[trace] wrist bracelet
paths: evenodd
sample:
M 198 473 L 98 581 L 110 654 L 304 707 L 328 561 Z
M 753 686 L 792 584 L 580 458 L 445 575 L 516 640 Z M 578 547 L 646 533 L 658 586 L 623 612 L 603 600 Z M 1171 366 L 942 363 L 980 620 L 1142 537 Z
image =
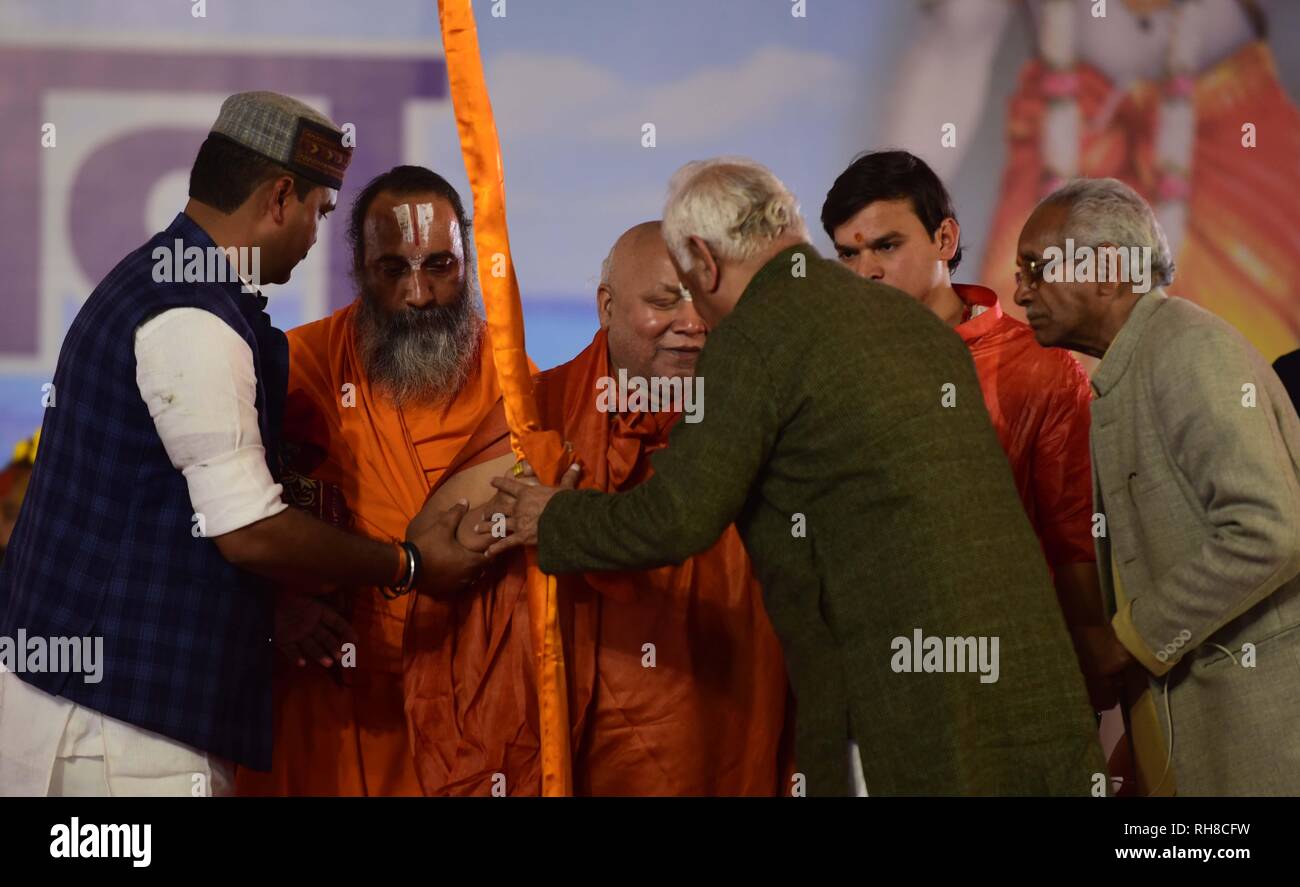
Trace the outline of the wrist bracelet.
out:
M 394 542 L 393 545 L 399 555 L 397 568 L 392 578 L 388 584 L 388 587 L 395 587 L 401 584 L 404 580 L 409 569 L 408 563 L 409 556 L 400 542 Z
M 418 550 L 413 543 L 406 541 L 397 544 L 404 553 L 404 568 L 401 575 L 401 579 L 389 587 L 380 589 L 384 597 L 391 600 L 409 593 L 412 589 L 419 574 L 420 558 Z
M 421 573 L 422 561 L 420 553 L 417 546 L 413 543 L 409 541 L 403 541 L 402 546 L 407 552 L 410 563 L 410 567 L 408 583 L 403 593 L 409 592 L 413 588 Z

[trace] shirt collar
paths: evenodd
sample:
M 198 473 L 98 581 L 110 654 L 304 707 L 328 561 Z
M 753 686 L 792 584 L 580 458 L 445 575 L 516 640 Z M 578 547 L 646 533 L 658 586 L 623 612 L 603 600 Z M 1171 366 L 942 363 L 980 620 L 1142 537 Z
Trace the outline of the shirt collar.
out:
M 1128 318 L 1115 337 L 1092 376 L 1092 385 L 1098 396 L 1103 396 L 1116 385 L 1127 369 L 1135 353 L 1145 327 L 1154 313 L 1169 297 L 1160 289 L 1155 289 L 1140 298 L 1134 306 Z
M 183 211 L 178 213 L 166 230 L 167 235 L 183 239 L 187 246 L 197 246 L 203 249 L 215 247 L 215 243 L 207 232 Z M 238 292 L 238 298 L 251 300 L 261 310 L 265 310 L 268 300 L 259 288 L 255 288 L 250 280 L 239 273 L 238 267 L 227 254 L 224 258 L 230 270 L 227 276 L 227 285 L 234 285 Z M 234 280 L 239 280 L 241 284 L 235 284 Z
M 971 319 L 957 325 L 954 329 L 966 343 L 971 343 L 989 332 L 1001 321 L 1003 314 L 997 294 L 990 289 L 982 286 L 967 284 L 953 284 L 953 289 L 965 304 L 973 308 L 984 308 L 982 312 L 975 314 Z

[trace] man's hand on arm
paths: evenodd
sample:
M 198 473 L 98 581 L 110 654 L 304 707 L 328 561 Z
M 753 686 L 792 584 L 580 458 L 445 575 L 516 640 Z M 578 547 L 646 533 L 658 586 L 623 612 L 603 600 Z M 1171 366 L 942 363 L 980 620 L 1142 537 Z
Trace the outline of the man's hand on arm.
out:
M 470 550 L 483 553 L 496 541 L 506 537 L 509 529 L 509 518 L 513 515 L 516 500 L 513 495 L 497 490 L 492 498 L 481 506 L 471 507 L 459 525 L 456 536 L 458 542 Z M 539 485 L 538 479 L 526 459 L 514 465 L 507 476 L 529 485 Z
M 468 514 L 468 501 L 461 499 L 447 511 L 441 511 L 431 499 L 408 526 L 407 537 L 421 552 L 421 569 L 415 585 L 420 591 L 435 596 L 449 595 L 468 587 L 483 573 L 494 554 L 484 554 L 467 548 L 457 540 L 457 529 Z
M 225 559 L 241 569 L 276 581 L 310 587 L 320 586 L 320 594 L 326 585 L 361 586 L 388 586 L 394 584 L 402 559 L 395 544 L 380 542 L 339 529 L 291 507 L 264 519 L 212 539 Z
M 251 347 L 221 319 L 196 307 L 167 310 L 144 323 L 136 331 L 137 386 L 173 465 L 185 477 L 195 512 L 225 560 L 250 573 L 305 588 L 335 585 L 392 587 L 402 585 L 408 557 L 396 543 L 377 541 L 339 529 L 284 504 L 267 462 L 260 428 L 255 367 Z M 455 542 L 454 531 L 465 510 L 464 504 L 445 512 L 427 505 L 408 530 L 408 539 L 418 548 L 422 561 L 414 586 L 437 592 L 460 584 L 486 560 Z
M 558 487 L 543 486 L 533 481 L 506 476 L 491 480 L 494 486 L 514 502 L 505 521 L 508 534 L 505 538 L 492 543 L 487 550 L 487 556 L 494 557 L 512 548 L 537 544 L 538 525 L 542 513 L 553 496 L 560 491 L 575 489 L 581 470 L 580 464 L 575 462 L 565 472 Z
M 490 554 L 531 543 L 537 545 L 539 567 L 551 574 L 613 570 L 643 569 L 682 562 L 712 545 L 742 509 L 781 429 L 779 402 L 788 383 L 772 381 L 764 364 L 763 350 L 734 326 L 714 331 L 696 366 L 699 385 L 707 378 L 711 394 L 707 420 L 679 422 L 671 432 L 668 446 L 653 453 L 653 475 L 634 488 L 611 494 L 587 489 L 556 496 L 557 489 L 520 489 L 512 477 L 492 481 L 497 488 L 516 495 L 515 512 L 507 521 L 518 538 L 508 546 L 494 541 Z
M 239 568 L 270 579 L 297 585 L 320 586 L 332 585 L 390 587 L 399 584 L 405 559 L 395 543 L 380 542 L 333 527 L 293 508 L 213 539 L 224 557 Z M 491 557 L 466 549 L 455 540 L 455 529 L 468 509 L 464 499 L 443 512 L 429 504 L 408 524 L 407 539 L 418 548 L 421 564 L 413 587 L 438 595 L 462 588 L 480 572 Z
M 224 558 L 249 572 L 302 587 L 313 588 L 329 585 L 400 588 L 405 585 L 409 567 L 408 556 L 396 542 L 378 541 L 339 529 L 295 509 L 286 509 L 270 517 L 213 538 Z M 467 501 L 462 498 L 447 509 L 448 497 L 434 495 L 408 525 L 405 537 L 418 551 L 418 572 L 410 588 L 441 595 L 464 587 L 477 577 L 490 559 L 481 552 L 458 542 L 457 527 L 466 521 Z

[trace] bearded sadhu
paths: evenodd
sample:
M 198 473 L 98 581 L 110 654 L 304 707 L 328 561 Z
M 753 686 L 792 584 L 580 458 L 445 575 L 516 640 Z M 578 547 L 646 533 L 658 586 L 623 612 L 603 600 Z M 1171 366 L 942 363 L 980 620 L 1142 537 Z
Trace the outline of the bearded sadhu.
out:
M 474 470 L 461 472 L 455 484 L 441 482 L 481 455 L 485 441 L 476 432 L 501 399 L 475 283 L 467 220 L 459 195 L 442 177 L 423 167 L 399 166 L 369 182 L 353 204 L 349 230 L 358 298 L 329 317 L 289 331 L 290 373 L 284 427 L 292 503 L 381 541 L 401 537 L 437 485 L 447 494 L 473 485 Z M 277 605 L 276 644 L 291 657 L 277 661 L 274 763 L 270 773 L 240 770 L 236 786 L 240 794 L 317 795 L 418 795 L 420 790 L 407 737 L 401 686 L 401 640 L 409 600 L 372 588 L 340 588 L 329 605 L 307 595 L 282 595 Z

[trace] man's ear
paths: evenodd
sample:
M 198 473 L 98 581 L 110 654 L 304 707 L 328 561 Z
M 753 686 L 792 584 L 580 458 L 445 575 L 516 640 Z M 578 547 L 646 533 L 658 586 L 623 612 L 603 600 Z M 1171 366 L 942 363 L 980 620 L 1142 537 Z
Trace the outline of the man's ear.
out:
M 602 283 L 598 287 L 596 296 L 599 325 L 601 329 L 608 329 L 611 321 L 612 313 L 612 291 L 607 284 Z
M 940 257 L 945 263 L 951 260 L 956 253 L 960 242 L 960 226 L 956 219 L 950 217 L 944 219 L 936 230 L 933 238 L 939 249 Z
M 1108 301 L 1113 301 L 1132 290 L 1131 281 L 1113 280 L 1108 267 L 1104 274 L 1106 279 L 1102 281 L 1103 273 L 1099 266 L 1094 265 L 1094 272 L 1098 295 Z M 1115 247 L 1113 243 L 1105 242 L 1098 245 L 1094 250 L 1096 262 L 1100 263 L 1104 250 Z
M 687 248 L 692 260 L 691 276 L 695 279 L 696 285 L 702 287 L 703 294 L 711 294 L 716 292 L 720 283 L 720 269 L 708 245 L 702 238 L 693 235 L 688 238 Z
M 293 177 L 287 175 L 278 177 L 270 183 L 270 188 L 267 198 L 267 209 L 272 218 L 277 225 L 284 224 L 288 202 L 291 198 L 296 199 Z

